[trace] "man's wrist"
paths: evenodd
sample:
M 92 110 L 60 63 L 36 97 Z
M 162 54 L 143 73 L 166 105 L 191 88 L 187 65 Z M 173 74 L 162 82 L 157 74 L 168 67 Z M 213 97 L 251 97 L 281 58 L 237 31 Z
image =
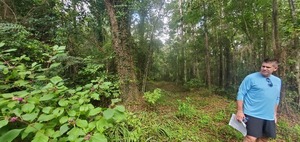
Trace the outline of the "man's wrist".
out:
M 243 113 L 243 110 L 237 110 L 237 113 Z

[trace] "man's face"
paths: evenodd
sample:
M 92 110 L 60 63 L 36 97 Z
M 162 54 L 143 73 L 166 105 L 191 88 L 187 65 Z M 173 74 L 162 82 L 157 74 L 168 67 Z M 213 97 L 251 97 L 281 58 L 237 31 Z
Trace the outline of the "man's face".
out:
M 260 72 L 263 76 L 268 77 L 275 71 L 277 70 L 277 65 L 276 64 L 271 62 L 267 63 L 263 62 L 265 63 L 262 63 L 261 69 Z

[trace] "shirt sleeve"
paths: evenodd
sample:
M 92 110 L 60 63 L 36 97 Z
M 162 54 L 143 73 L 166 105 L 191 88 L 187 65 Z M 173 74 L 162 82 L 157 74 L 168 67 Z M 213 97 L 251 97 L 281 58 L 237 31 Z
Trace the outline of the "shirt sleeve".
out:
M 240 85 L 239 88 L 237 95 L 237 100 L 242 100 L 242 101 L 244 100 L 244 96 L 247 94 L 248 90 L 250 90 L 252 82 L 251 83 L 251 79 L 248 75 L 247 78 L 246 76 Z
M 280 79 L 280 88 L 278 89 L 280 89 L 277 95 L 276 105 L 277 104 L 278 106 L 280 101 L 281 87 L 282 83 Z

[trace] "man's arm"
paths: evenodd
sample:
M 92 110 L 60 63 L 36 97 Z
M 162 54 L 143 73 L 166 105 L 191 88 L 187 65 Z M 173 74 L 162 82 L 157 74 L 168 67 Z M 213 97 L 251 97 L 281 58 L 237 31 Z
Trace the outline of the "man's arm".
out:
M 275 110 L 274 108 L 275 113 L 274 111 L 274 118 L 276 124 L 277 122 L 277 113 L 278 105 L 275 105 Z
M 237 100 L 237 109 L 236 118 L 238 121 L 242 121 L 245 117 L 243 110 L 243 101 L 241 100 Z

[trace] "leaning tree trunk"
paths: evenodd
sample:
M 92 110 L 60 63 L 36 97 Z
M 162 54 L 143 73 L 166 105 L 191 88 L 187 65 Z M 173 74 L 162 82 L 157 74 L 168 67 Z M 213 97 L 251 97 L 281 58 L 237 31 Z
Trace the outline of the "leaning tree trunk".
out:
M 129 46 L 130 36 L 129 26 L 128 9 L 127 4 L 123 4 L 125 5 L 120 12 L 122 12 L 122 16 L 118 17 L 118 20 L 116 15 L 117 9 L 113 8 L 117 1 L 105 0 L 104 0 L 107 11 L 109 16 L 111 27 L 112 36 L 113 48 L 116 54 L 116 58 L 117 70 L 119 77 L 120 81 L 120 85 L 121 97 L 125 105 L 129 106 L 134 105 L 139 102 L 138 101 L 139 96 L 140 98 L 137 82 L 137 80 L 134 68 L 134 63 L 131 51 Z M 119 0 L 120 4 L 124 3 L 125 2 Z

